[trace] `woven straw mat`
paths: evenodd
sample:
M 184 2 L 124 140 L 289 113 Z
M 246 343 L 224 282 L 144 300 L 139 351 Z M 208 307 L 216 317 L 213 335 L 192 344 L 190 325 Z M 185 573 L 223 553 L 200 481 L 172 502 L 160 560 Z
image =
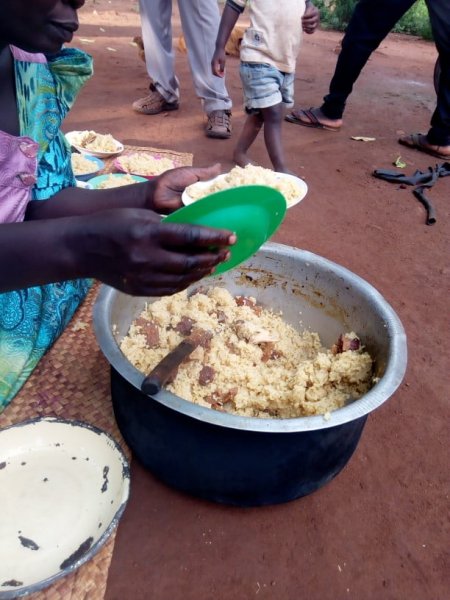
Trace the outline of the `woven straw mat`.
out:
M 91 290 L 83 304 L 78 309 L 65 331 L 43 358 L 29 379 L 11 403 L 0 415 L 0 429 L 39 416 L 54 416 L 88 422 L 110 433 L 121 445 L 130 461 L 131 454 L 119 432 L 114 418 L 110 396 L 109 366 L 97 344 L 92 325 L 92 310 L 100 285 L 96 284 Z M 45 590 L 26 596 L 31 600 L 103 600 L 105 593 L 108 573 L 114 547 L 115 531 L 101 550 L 90 560 L 73 573 L 59 580 Z M 192 155 L 143 147 L 126 146 L 124 150 L 158 152 L 177 159 L 177 164 L 188 166 L 192 164 Z M 104 173 L 113 171 L 112 158 L 105 162 Z
M 160 158 L 167 158 L 172 160 L 175 167 L 188 166 L 192 166 L 193 156 L 191 153 L 183 153 L 170 150 L 147 147 L 125 145 L 124 150 L 122 154 L 143 153 L 147 153 L 152 156 Z M 114 164 L 115 157 L 112 158 L 102 159 L 105 164 L 105 168 L 98 174 L 104 174 L 118 172 Z

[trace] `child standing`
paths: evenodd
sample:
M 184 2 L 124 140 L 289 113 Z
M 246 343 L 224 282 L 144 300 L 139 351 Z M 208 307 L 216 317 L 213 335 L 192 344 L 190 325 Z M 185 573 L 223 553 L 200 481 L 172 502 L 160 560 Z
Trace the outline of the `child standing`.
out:
M 246 166 L 250 161 L 246 153 L 264 125 L 264 141 L 274 170 L 280 172 L 289 172 L 285 160 L 281 139 L 281 127 L 284 116 L 285 109 L 293 106 L 295 69 L 302 31 L 313 34 L 319 22 L 319 12 L 311 2 L 303 0 L 227 0 L 222 16 L 216 42 L 216 48 L 212 61 L 212 69 L 215 76 L 223 77 L 225 69 L 225 45 L 238 18 L 248 4 L 251 25 L 245 32 L 241 45 L 240 54 L 241 62 L 240 71 L 244 95 L 244 102 L 247 118 L 233 154 L 234 161 L 240 166 Z

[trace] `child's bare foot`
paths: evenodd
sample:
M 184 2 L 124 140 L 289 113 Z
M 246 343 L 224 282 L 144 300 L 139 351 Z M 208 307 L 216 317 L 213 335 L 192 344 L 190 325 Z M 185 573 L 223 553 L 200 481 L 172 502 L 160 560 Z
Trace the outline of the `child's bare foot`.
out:
M 249 164 L 252 165 L 257 164 L 253 162 L 248 156 L 245 152 L 241 152 L 237 150 L 235 150 L 233 154 L 233 160 L 238 166 L 243 167 L 244 167 Z
M 297 174 L 291 171 L 286 165 L 282 164 L 273 164 L 273 169 L 275 172 L 289 174 L 297 177 Z

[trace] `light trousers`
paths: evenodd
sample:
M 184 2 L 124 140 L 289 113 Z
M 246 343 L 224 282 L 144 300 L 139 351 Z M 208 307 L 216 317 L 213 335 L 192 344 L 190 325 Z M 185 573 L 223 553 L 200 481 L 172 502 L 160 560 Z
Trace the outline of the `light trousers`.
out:
M 211 69 L 211 61 L 215 48 L 215 43 L 220 21 L 220 15 L 217 0 L 178 0 L 182 29 L 187 48 L 188 59 L 197 96 L 201 99 L 204 111 L 208 113 L 214 110 L 231 110 L 232 103 L 226 88 L 224 79 L 214 76 Z M 178 79 L 175 73 L 175 59 L 172 40 L 172 0 L 140 0 L 140 12 L 147 71 L 157 89 L 168 103 L 178 101 L 180 96 Z

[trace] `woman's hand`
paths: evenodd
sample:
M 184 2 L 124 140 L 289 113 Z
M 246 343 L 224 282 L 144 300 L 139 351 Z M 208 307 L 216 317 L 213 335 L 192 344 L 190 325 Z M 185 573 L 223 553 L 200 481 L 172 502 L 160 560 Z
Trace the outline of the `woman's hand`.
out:
M 220 165 L 217 164 L 211 167 L 202 168 L 190 167 L 183 167 L 174 169 L 167 171 L 154 180 L 154 185 L 151 196 L 147 203 L 147 208 L 163 214 L 167 214 L 176 210 L 182 206 L 181 196 L 186 187 L 198 181 L 211 179 L 220 174 Z
M 212 273 L 216 266 L 229 258 L 229 246 L 235 243 L 237 237 L 229 231 L 184 224 L 161 223 L 155 214 L 148 210 L 136 209 L 116 209 L 91 215 L 81 238 L 78 234 L 72 241 L 72 252 L 79 256 L 81 246 L 83 257 L 81 261 L 81 276 L 94 277 L 128 294 L 148 296 L 171 295 L 184 289 L 192 283 Z M 184 181 L 184 176 L 181 177 L 172 181 Z

